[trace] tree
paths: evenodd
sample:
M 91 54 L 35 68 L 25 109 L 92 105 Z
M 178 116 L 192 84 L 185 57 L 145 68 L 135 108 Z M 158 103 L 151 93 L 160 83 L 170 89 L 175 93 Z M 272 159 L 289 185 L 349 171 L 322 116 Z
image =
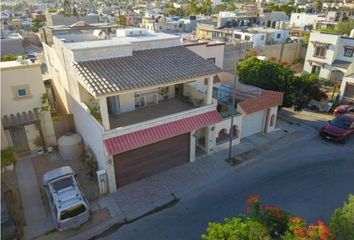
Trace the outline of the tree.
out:
M 226 5 L 224 4 L 219 4 L 215 6 L 215 12 L 218 13 L 222 11 L 225 11 L 226 7 Z
M 64 0 L 63 5 L 63 10 L 62 12 L 64 16 L 71 16 L 72 14 L 72 10 L 71 5 L 69 1 L 70 0 Z
M 292 71 L 286 66 L 276 61 L 270 60 L 259 60 L 255 57 L 251 57 L 240 63 L 238 70 L 238 75 L 242 83 L 253 85 L 268 90 L 280 91 L 284 93 L 283 102 L 283 106 L 289 107 L 294 105 L 300 109 L 303 107 L 313 98 L 320 100 L 322 94 L 317 85 L 317 76 L 305 74 L 300 77 L 296 77 Z
M 125 15 L 123 15 L 119 14 L 117 18 L 117 24 L 120 26 L 126 26 L 127 24 L 127 19 Z
M 350 194 L 348 198 L 348 202 L 344 204 L 345 205 L 341 208 L 336 209 L 330 221 L 329 227 L 330 229 L 334 234 L 336 239 L 346 240 L 350 240 L 354 239 L 354 195 Z
M 237 9 L 235 5 L 233 4 L 231 4 L 227 6 L 226 11 L 235 11 Z
M 341 34 L 344 35 L 344 34 L 349 36 L 351 31 L 354 27 L 354 21 L 352 18 L 351 20 L 343 21 L 339 22 L 333 29 L 333 27 L 329 27 L 324 29 L 321 29 L 322 32 L 335 33 Z
M 45 22 L 38 18 L 34 18 L 32 21 L 32 25 L 31 26 L 30 31 L 34 32 L 38 32 L 40 28 L 42 28 L 44 26 Z

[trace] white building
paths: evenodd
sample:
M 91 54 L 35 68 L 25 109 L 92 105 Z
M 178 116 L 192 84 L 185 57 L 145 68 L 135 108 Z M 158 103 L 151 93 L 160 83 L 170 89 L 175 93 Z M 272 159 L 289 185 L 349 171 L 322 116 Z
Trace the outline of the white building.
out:
M 304 73 L 317 73 L 320 78 L 330 80 L 334 82 L 341 82 L 344 76 L 348 75 L 354 72 L 354 37 L 347 37 L 339 35 L 333 34 L 316 32 L 312 32 L 310 36 L 309 42 L 306 55 L 304 66 Z
M 318 21 L 322 21 L 326 20 L 326 18 L 325 14 L 312 14 L 306 13 L 302 12 L 304 13 L 291 13 L 290 22 L 290 27 L 300 28 L 304 28 L 309 26 L 315 27 Z
M 163 33 L 149 33 L 143 29 L 121 29 L 108 39 L 101 39 L 85 34 L 60 35 L 60 39 L 54 36 L 52 46 L 44 45 L 44 51 L 56 98 L 61 102 L 61 109 L 74 115 L 76 130 L 82 137 L 86 146 L 98 162 L 99 171 L 106 177 L 109 191 L 113 192 L 119 187 L 176 166 L 195 161 L 196 151 L 211 154 L 224 139 L 230 126 L 231 115 L 224 116 L 218 110 L 218 102 L 213 95 L 213 84 L 221 81 L 217 74 L 221 73 L 223 50 L 224 44 L 203 44 L 183 46 L 179 37 Z M 282 94 L 258 91 L 257 96 L 249 95 L 239 105 L 240 110 L 235 119 L 233 129 L 238 133 L 233 140 L 234 145 L 239 143 L 240 139 L 261 131 L 267 132 L 274 129 L 277 108 L 282 100 Z M 261 109 L 252 107 L 259 102 L 263 102 Z M 246 130 L 242 130 L 242 120 L 251 121 L 245 124 Z M 256 130 L 253 126 L 255 118 L 257 123 Z M 257 98 L 257 102 L 252 99 Z
M 340 91 L 340 98 L 343 103 L 349 103 L 347 102 L 354 103 L 354 73 L 344 77 L 341 84 Z
M 289 36 L 289 30 L 287 29 L 281 29 L 265 28 L 258 27 L 254 28 L 249 28 L 245 30 L 234 30 L 233 33 L 233 38 L 244 41 L 249 41 L 253 42 L 253 48 L 263 48 L 268 44 L 278 44 L 285 43 L 287 39 Z

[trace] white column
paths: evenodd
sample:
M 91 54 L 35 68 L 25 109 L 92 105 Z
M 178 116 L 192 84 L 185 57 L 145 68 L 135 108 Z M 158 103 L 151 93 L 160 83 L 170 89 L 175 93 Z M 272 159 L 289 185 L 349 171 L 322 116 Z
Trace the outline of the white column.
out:
M 214 148 L 216 144 L 215 131 L 215 127 L 214 125 L 212 126 L 206 127 L 206 151 L 208 155 L 213 153 L 213 148 Z
M 103 126 L 105 130 L 109 130 L 110 128 L 109 118 L 108 111 L 107 101 L 106 97 L 103 97 L 99 99 L 100 109 L 100 110 L 102 121 Z
M 108 158 L 106 160 L 106 169 L 108 184 L 108 189 L 111 194 L 117 190 L 116 181 L 116 175 L 114 167 L 114 163 L 113 156 L 108 156 Z
M 196 132 L 195 130 L 190 133 L 190 162 L 194 162 L 195 161 L 196 149 Z
M 208 78 L 207 87 L 207 97 L 206 104 L 209 105 L 212 103 L 212 98 L 213 82 L 213 78 L 211 77 Z

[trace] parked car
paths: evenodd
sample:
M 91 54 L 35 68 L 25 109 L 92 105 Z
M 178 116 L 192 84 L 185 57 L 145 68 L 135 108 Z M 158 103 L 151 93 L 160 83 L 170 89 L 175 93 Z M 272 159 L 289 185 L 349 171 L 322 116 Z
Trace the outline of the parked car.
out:
M 341 105 L 337 107 L 336 107 L 333 113 L 335 114 L 333 115 L 337 115 L 336 116 L 341 114 L 348 113 L 354 114 L 354 105 Z
M 53 218 L 56 224 L 56 228 L 60 231 L 78 227 L 82 224 L 89 220 L 90 214 L 90 210 L 89 205 L 87 200 L 83 194 L 78 182 L 75 174 L 70 166 L 65 166 L 45 173 L 43 176 L 43 184 L 47 194 L 49 203 L 52 211 Z
M 322 127 L 320 131 L 320 135 L 326 139 L 335 141 L 343 143 L 345 143 L 346 139 L 351 135 L 354 134 L 354 115 L 350 114 L 342 114 L 340 115 L 339 115 L 335 118 L 327 123 L 326 125 Z
M 20 239 L 20 232 L 18 227 L 14 221 L 8 213 L 6 203 L 2 197 L 1 199 L 1 239 L 6 240 Z

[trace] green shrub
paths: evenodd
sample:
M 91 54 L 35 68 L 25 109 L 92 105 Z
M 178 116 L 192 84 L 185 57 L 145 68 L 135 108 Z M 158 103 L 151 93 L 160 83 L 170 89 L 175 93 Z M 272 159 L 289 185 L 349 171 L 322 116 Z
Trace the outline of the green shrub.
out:
M 209 223 L 207 230 L 207 234 L 202 234 L 202 239 L 209 240 L 222 240 L 227 239 L 248 240 L 260 240 L 258 239 L 266 240 L 270 240 L 271 238 L 268 233 L 266 228 L 260 223 L 256 220 L 251 218 L 240 217 L 230 219 L 226 218 L 224 224 L 216 223 L 215 222 Z
M 335 234 L 335 239 L 342 240 L 353 240 L 354 238 L 354 195 L 350 194 L 348 198 L 348 202 L 344 204 L 345 205 L 341 208 L 336 209 L 330 221 L 329 227 L 331 231 Z
M 2 150 L 1 151 L 1 166 L 7 166 L 11 164 L 11 163 L 15 163 L 15 154 L 16 150 L 15 147 L 9 147 L 9 148 Z

